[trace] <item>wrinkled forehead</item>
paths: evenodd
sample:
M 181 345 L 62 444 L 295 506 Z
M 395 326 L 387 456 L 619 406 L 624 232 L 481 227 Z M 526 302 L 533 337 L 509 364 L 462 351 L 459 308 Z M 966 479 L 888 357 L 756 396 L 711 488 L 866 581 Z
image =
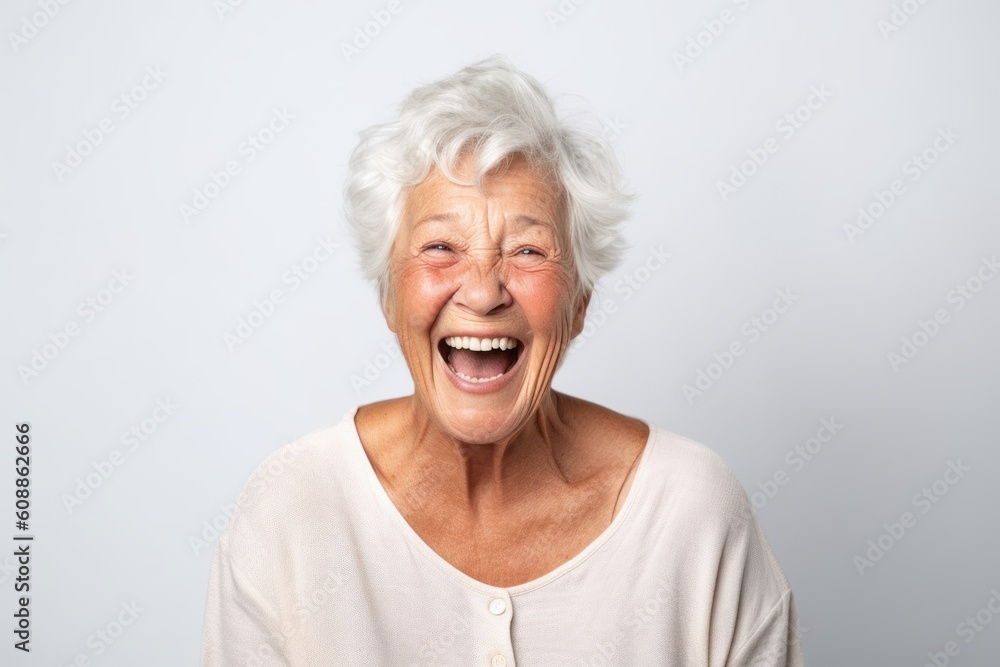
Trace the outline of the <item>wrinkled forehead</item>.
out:
M 408 188 L 405 194 L 403 223 L 411 232 L 422 226 L 435 223 L 470 224 L 486 220 L 476 220 L 477 215 L 488 210 L 502 214 L 505 224 L 520 227 L 537 225 L 550 226 L 560 237 L 565 230 L 565 194 L 552 169 L 545 165 L 535 163 L 521 156 L 510 156 L 487 171 L 481 172 L 476 160 L 467 154 L 450 170 L 433 166 L 423 181 Z

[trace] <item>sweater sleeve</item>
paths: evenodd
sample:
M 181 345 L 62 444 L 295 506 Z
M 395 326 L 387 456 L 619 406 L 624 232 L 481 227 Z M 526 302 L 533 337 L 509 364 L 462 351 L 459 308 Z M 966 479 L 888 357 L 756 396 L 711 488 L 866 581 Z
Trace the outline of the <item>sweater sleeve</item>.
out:
M 290 664 L 284 656 L 278 620 L 260 595 L 234 564 L 227 547 L 224 535 L 215 546 L 211 567 L 203 631 L 201 661 L 202 667 L 286 667 Z
M 746 616 L 737 623 L 730 654 L 725 667 L 803 667 L 803 660 L 799 638 L 796 612 L 791 589 L 767 541 L 762 527 L 747 500 L 743 511 L 745 540 L 740 540 L 741 580 L 738 613 Z
M 686 458 L 675 465 L 678 472 L 667 480 L 675 489 L 671 506 L 676 515 L 685 518 L 676 542 L 682 550 L 696 555 L 680 562 L 685 570 L 694 574 L 698 587 L 688 603 L 691 610 L 692 639 L 698 644 L 704 641 L 705 655 L 698 654 L 697 662 L 717 667 L 799 667 L 803 665 L 791 588 L 771 548 L 748 495 L 733 472 L 715 452 L 695 443 L 682 450 Z
M 791 591 L 789 588 L 760 624 L 753 634 L 727 663 L 727 667 L 803 667 L 803 659 L 798 634 L 796 615 Z

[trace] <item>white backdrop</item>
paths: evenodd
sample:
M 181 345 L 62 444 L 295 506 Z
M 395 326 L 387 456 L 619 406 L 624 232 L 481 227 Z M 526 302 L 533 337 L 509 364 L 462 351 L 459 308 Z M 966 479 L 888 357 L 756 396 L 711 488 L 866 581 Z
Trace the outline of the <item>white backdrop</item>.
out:
M 3 7 L 0 268 L 2 327 L 0 515 L 0 598 L 3 665 L 196 665 L 211 546 L 252 469 L 282 443 L 340 419 L 351 406 L 410 392 L 411 383 L 343 230 L 339 203 L 346 161 L 361 128 L 386 120 L 407 91 L 493 53 L 504 53 L 575 109 L 585 104 L 613 141 L 638 198 L 626 232 L 632 248 L 623 266 L 600 285 L 585 330 L 556 379 L 556 387 L 698 440 L 718 451 L 743 481 L 795 593 L 808 665 L 995 665 L 1000 655 L 1000 538 L 997 433 L 1000 236 L 997 228 L 999 5 L 987 0 L 620 2 L 568 0 L 534 3 L 189 1 L 153 3 L 12 0 Z M 31 653 L 15 650 L 15 535 L 31 535 Z M 30 527 L 20 532 L 15 524 L 15 423 L 31 424 Z

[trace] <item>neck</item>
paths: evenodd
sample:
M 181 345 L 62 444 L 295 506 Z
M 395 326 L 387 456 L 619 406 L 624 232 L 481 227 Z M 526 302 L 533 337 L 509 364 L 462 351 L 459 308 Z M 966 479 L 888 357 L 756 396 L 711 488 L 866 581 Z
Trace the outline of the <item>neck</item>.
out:
M 402 431 L 408 434 L 409 445 L 400 445 L 400 457 L 395 457 L 397 462 L 410 470 L 399 475 L 400 480 L 420 480 L 425 493 L 433 487 L 435 495 L 447 498 L 450 506 L 477 514 L 487 514 L 523 500 L 544 482 L 565 481 L 567 445 L 572 442 L 571 429 L 567 422 L 563 397 L 550 390 L 542 400 L 530 419 L 514 432 L 497 441 L 483 444 L 463 442 L 442 430 L 416 396 L 407 397 L 403 411 Z

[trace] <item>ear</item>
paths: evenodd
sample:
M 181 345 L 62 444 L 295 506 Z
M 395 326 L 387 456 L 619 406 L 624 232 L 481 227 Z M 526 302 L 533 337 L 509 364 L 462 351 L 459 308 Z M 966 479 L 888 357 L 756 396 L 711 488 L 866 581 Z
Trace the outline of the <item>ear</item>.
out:
M 578 296 L 573 318 L 571 339 L 577 337 L 583 330 L 585 322 L 587 309 L 593 291 L 588 291 Z
M 391 286 L 386 289 L 384 293 L 380 295 L 380 303 L 385 320 L 390 331 L 396 334 L 395 305 L 393 295 L 393 291 Z

